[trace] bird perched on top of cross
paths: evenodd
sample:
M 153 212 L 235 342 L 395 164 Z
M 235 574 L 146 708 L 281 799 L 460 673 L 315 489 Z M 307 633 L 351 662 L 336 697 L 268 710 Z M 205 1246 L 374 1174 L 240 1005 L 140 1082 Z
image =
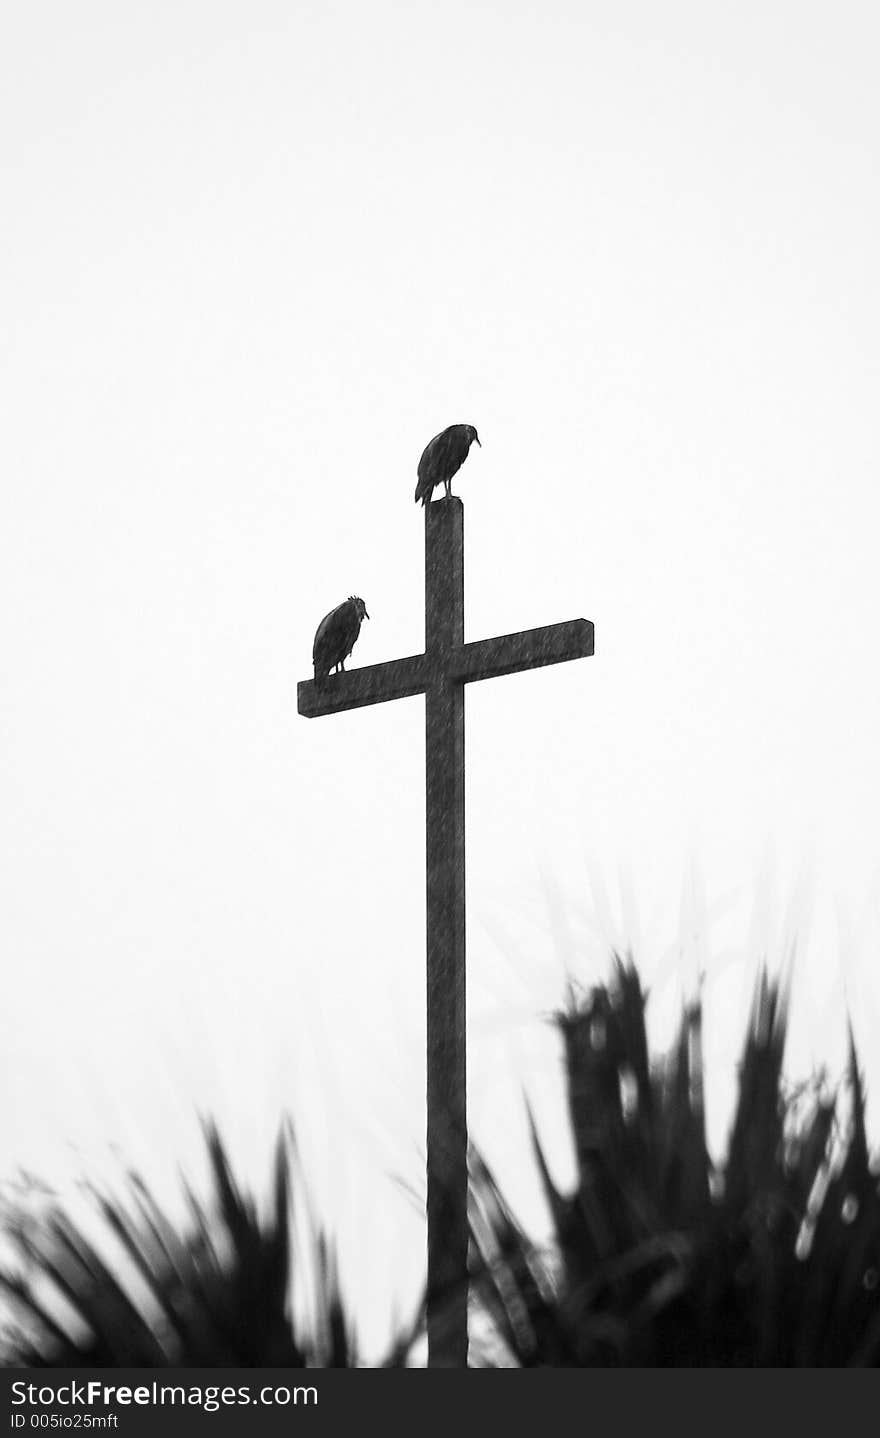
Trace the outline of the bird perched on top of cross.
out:
M 423 452 L 418 465 L 418 482 L 415 492 L 415 502 L 425 505 L 431 501 L 433 490 L 442 483 L 445 488 L 445 498 L 451 497 L 451 480 L 461 467 L 468 455 L 471 445 L 474 441 L 481 447 L 476 428 L 467 424 L 455 424 L 447 428 L 432 439 Z

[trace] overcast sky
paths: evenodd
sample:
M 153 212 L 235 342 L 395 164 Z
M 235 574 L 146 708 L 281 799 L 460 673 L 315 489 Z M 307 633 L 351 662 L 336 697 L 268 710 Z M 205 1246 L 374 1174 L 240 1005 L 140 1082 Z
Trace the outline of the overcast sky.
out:
M 566 972 L 586 983 L 601 975 L 609 941 L 632 944 L 653 987 L 651 1022 L 659 1037 L 703 968 L 713 1141 L 721 1142 L 756 956 L 799 942 L 792 1063 L 840 1062 L 847 995 L 874 1094 L 880 1081 L 880 667 L 878 663 L 878 377 L 880 373 L 878 12 L 870 3 L 474 3 L 194 1 L 35 3 L 7 8 L 0 37 L 0 155 L 2 159 L 0 891 L 4 1173 L 22 1163 L 56 1180 L 105 1167 L 114 1145 L 165 1193 L 180 1162 L 198 1171 L 197 1110 L 215 1114 L 246 1177 L 258 1186 L 282 1110 L 294 1113 L 319 1211 L 339 1237 L 344 1277 L 375 1343 L 387 1329 L 392 1291 L 405 1312 L 421 1282 L 423 1177 L 424 739 L 420 698 L 311 722 L 295 714 L 318 620 L 353 591 L 370 609 L 352 662 L 372 663 L 423 647 L 423 521 L 413 502 L 416 462 L 427 439 L 452 421 L 477 424 L 481 439 L 454 485 L 465 504 L 467 638 L 585 616 L 597 625 L 594 659 L 471 687 L 467 695 L 471 1129 L 529 1215 L 535 1202 L 518 1096 L 529 1090 L 561 1176 L 567 1161 L 557 1051 L 545 1017 L 563 998 Z

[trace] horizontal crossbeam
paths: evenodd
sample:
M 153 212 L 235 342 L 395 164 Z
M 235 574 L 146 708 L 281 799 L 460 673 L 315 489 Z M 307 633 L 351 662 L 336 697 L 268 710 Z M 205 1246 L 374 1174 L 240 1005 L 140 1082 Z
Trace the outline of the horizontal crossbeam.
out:
M 427 676 L 426 656 L 422 654 L 364 667 L 330 676 L 320 685 L 313 680 L 299 681 L 297 688 L 297 707 L 300 715 L 311 718 L 340 712 L 368 705 L 416 695 L 425 692 Z
M 510 674 L 592 655 L 594 643 L 594 627 L 591 621 L 580 619 L 465 644 L 440 652 L 436 666 L 426 653 L 328 676 L 320 686 L 313 680 L 302 681 L 297 685 L 298 711 L 301 716 L 312 718 L 423 693 L 433 679 L 464 683 Z
M 594 624 L 584 618 L 465 644 L 450 656 L 449 677 L 460 682 L 470 682 L 514 673 L 589 656 L 594 652 Z

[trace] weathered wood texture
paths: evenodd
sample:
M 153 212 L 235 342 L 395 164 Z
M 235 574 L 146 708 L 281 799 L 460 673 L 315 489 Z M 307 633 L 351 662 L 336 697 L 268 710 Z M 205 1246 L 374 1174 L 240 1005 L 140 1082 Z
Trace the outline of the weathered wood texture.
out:
M 581 619 L 466 644 L 464 638 L 463 508 L 455 496 L 425 506 L 425 653 L 328 677 L 319 687 L 313 679 L 298 684 L 298 713 L 309 718 L 425 693 L 426 742 L 427 1101 L 428 1350 L 430 1366 L 465 1366 L 467 1362 L 467 1250 L 466 994 L 465 973 L 465 763 L 464 684 L 591 655 L 594 639 L 592 622 Z

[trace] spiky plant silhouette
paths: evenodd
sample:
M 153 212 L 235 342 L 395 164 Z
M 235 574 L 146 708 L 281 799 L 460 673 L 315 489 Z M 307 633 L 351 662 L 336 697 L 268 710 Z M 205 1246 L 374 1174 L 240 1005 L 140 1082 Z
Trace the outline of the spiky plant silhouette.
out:
M 845 1104 L 818 1084 L 786 1089 L 782 1072 L 787 1012 L 786 995 L 762 973 L 757 986 L 739 1073 L 739 1093 L 724 1163 L 714 1166 L 707 1147 L 703 1111 L 700 1004 L 686 1010 L 673 1049 L 664 1062 L 651 1065 L 645 1026 L 645 996 L 632 963 L 615 958 L 613 977 L 557 1016 L 564 1042 L 569 1114 L 578 1174 L 574 1193 L 561 1194 L 554 1183 L 533 1124 L 533 1147 L 553 1223 L 552 1243 L 539 1248 L 520 1227 L 487 1166 L 476 1154 L 472 1162 L 471 1218 L 476 1305 L 490 1325 L 481 1360 L 529 1366 L 815 1366 L 876 1365 L 880 1360 L 880 1198 L 869 1160 L 863 1087 L 851 1033 Z
M 19 1318 L 6 1344 L 5 1366 L 164 1366 L 349 1367 L 358 1365 L 352 1323 L 343 1305 L 331 1250 L 323 1234 L 315 1235 L 307 1265 L 298 1259 L 293 1241 L 291 1142 L 283 1132 L 276 1147 L 268 1217 L 259 1218 L 255 1203 L 238 1189 L 217 1129 L 209 1124 L 205 1130 L 213 1187 L 212 1201 L 201 1202 L 187 1189 L 190 1222 L 181 1232 L 170 1222 L 142 1180 L 133 1174 L 127 1203 L 93 1191 L 107 1242 L 97 1244 L 58 1206 L 38 1218 L 22 1210 L 6 1214 L 4 1228 L 17 1258 L 16 1272 L 0 1273 L 0 1283 Z M 293 1281 L 309 1285 L 311 1316 L 308 1332 L 296 1332 L 290 1314 Z M 403 1339 L 388 1361 L 401 1362 L 407 1343 Z
M 724 1161 L 715 1166 L 707 1149 L 703 1109 L 700 1005 L 685 1011 L 676 1042 L 663 1060 L 651 1062 L 645 1027 L 645 995 L 632 964 L 616 959 L 612 982 L 598 986 L 557 1016 L 563 1040 L 577 1181 L 573 1193 L 559 1192 L 533 1125 L 531 1139 L 553 1222 L 552 1242 L 539 1247 L 521 1228 L 484 1161 L 472 1157 L 473 1324 L 472 1362 L 530 1366 L 771 1366 L 880 1364 L 880 1198 L 866 1138 L 864 1092 L 852 1035 L 846 1081 L 835 1095 L 818 1083 L 789 1089 L 783 1078 L 787 1004 L 779 986 L 760 976 L 739 1071 L 739 1093 Z M 353 1324 L 343 1305 L 330 1246 L 319 1232 L 306 1255 L 293 1242 L 293 1199 L 302 1208 L 302 1186 L 292 1178 L 292 1148 L 283 1133 L 276 1151 L 267 1217 L 238 1189 L 217 1130 L 206 1126 L 213 1192 L 208 1203 L 187 1192 L 190 1222 L 175 1228 L 136 1175 L 126 1202 L 93 1191 L 105 1241 L 93 1239 L 58 1205 L 39 1215 L 24 1205 L 6 1212 L 2 1226 L 18 1261 L 0 1279 L 18 1322 L 6 1341 L 5 1364 L 27 1366 L 358 1366 Z M 404 1363 L 422 1327 L 420 1314 L 385 1362 Z M 311 1321 L 294 1325 L 291 1298 L 309 1284 Z

